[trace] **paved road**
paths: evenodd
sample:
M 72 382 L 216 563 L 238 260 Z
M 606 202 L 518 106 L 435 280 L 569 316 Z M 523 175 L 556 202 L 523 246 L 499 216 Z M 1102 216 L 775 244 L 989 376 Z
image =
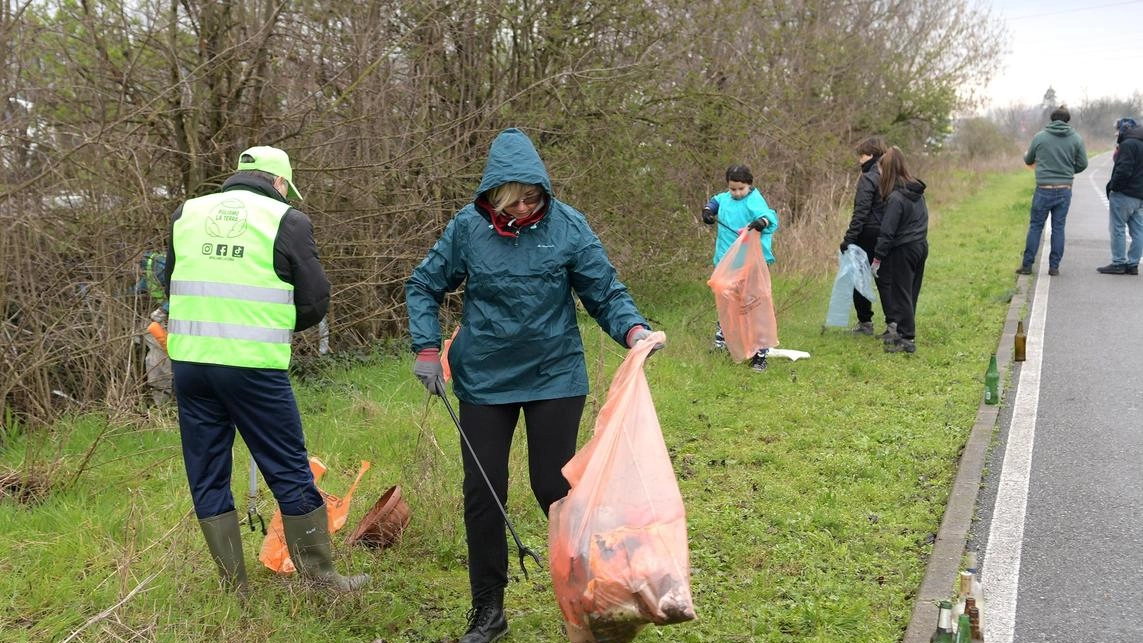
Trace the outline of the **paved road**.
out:
M 1143 362 L 1143 277 L 1098 274 L 1094 268 L 1109 262 L 1105 185 L 1111 166 L 1110 154 L 1103 154 L 1076 178 L 1068 221 L 1066 250 L 1059 277 L 1046 276 L 1046 239 L 1037 266 L 1028 310 L 1024 317 L 1029 328 L 1028 361 L 1015 366 L 1000 415 L 1000 438 L 990 455 L 986 474 L 977 502 L 977 515 L 969 537 L 969 548 L 980 551 L 986 603 L 985 632 L 988 643 L 1113 643 L 1143 640 L 1143 428 L 1140 424 L 1143 392 L 1139 369 Z M 1012 270 L 1019 257 L 1013 253 Z

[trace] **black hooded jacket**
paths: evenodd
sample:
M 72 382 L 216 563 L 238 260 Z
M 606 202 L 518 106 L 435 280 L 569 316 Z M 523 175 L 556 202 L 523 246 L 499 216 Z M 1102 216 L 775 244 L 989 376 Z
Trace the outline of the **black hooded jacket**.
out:
M 880 175 L 879 156 L 875 156 L 862 164 L 862 174 L 859 178 L 856 190 L 852 217 L 848 228 L 844 236 L 844 241 L 851 244 L 858 243 L 863 234 L 876 235 L 881 223 L 886 204 L 881 197 L 879 189 Z
M 1127 130 L 1122 134 L 1116 155 L 1110 179 L 1107 186 L 1107 192 L 1118 192 L 1136 198 L 1143 198 L 1143 126 L 1137 126 Z
M 885 212 L 882 219 L 880 233 L 875 247 L 874 256 L 878 259 L 884 259 L 893 249 L 907 244 L 927 241 L 928 215 L 927 206 L 923 194 L 926 187 L 924 181 L 916 180 L 895 189 L 886 200 Z

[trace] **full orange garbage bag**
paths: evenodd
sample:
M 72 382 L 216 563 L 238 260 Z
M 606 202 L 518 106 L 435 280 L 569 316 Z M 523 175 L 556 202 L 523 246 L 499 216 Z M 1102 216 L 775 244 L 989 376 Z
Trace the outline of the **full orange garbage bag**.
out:
M 555 594 L 566 621 L 571 643 L 624 643 L 633 639 L 646 624 L 666 625 L 695 619 L 691 592 L 685 510 L 642 367 L 655 344 L 665 342 L 665 333 L 656 332 L 632 349 L 614 377 L 606 401 L 599 414 L 592 439 L 561 469 L 571 486 L 568 496 L 553 504 L 549 512 L 549 557 Z
M 719 319 L 728 351 L 733 360 L 740 362 L 753 356 L 758 350 L 778 346 L 776 317 L 773 306 L 771 279 L 759 240 L 760 233 L 747 228 L 738 237 L 715 268 L 708 282 L 715 296 Z
M 281 511 L 277 509 L 271 520 L 258 559 L 271 570 L 279 573 L 288 574 L 295 571 L 295 567 L 290 559 L 284 535 Z M 351 499 L 358 484 L 371 465 L 368 461 L 362 461 L 357 476 L 344 497 L 340 498 L 326 492 L 319 487 L 319 491 L 324 498 L 328 517 L 328 530 L 331 535 L 346 524 Z M 316 484 L 328 469 L 317 457 L 309 457 L 309 462 Z

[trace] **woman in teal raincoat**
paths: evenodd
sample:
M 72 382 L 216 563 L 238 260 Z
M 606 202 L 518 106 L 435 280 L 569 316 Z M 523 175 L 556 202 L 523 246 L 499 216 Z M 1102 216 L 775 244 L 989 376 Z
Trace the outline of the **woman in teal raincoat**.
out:
M 520 411 L 525 417 L 531 487 L 544 513 L 570 489 L 560 470 L 575 453 L 578 429 L 589 387 L 584 352 L 577 320 L 575 296 L 608 335 L 625 348 L 647 337 L 651 328 L 636 307 L 583 214 L 554 197 L 548 173 L 531 140 L 519 129 L 506 129 L 494 139 L 474 202 L 459 210 L 405 285 L 413 352 L 417 354 L 413 371 L 431 393 L 445 395 L 439 357 L 442 336 L 438 312 L 446 294 L 464 286 L 461 327 L 447 354 L 462 427 L 476 455 L 462 447 L 464 508 L 472 605 L 462 643 L 485 643 L 499 639 L 509 630 L 502 606 L 509 562 L 504 519 L 478 469 L 482 466 L 503 505 L 507 502 L 509 448 Z

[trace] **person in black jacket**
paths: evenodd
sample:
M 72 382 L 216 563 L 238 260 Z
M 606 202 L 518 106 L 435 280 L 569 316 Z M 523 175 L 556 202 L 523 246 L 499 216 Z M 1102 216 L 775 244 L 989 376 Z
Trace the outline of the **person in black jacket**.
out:
M 924 197 L 925 183 L 909 174 L 902 151 L 894 145 L 880 158 L 880 194 L 886 203 L 879 236 L 875 245 L 872 267 L 882 295 L 886 317 L 893 319 L 884 340 L 886 352 L 915 353 L 915 315 L 928 253 L 927 233 L 928 225 L 928 212 Z
M 1098 273 L 1137 275 L 1140 260 L 1143 255 L 1143 126 L 1127 126 L 1120 129 L 1112 172 L 1106 188 L 1109 206 L 1109 227 L 1111 263 L 1097 268 Z M 1125 229 L 1131 238 L 1130 248 L 1127 248 Z
M 873 261 L 875 244 L 880 233 L 881 220 L 885 209 L 885 203 L 880 194 L 879 187 L 880 176 L 879 161 L 888 147 L 882 136 L 871 136 L 860 142 L 856 149 L 862 173 L 857 184 L 852 215 L 848 228 L 840 245 L 840 250 L 844 253 L 850 245 L 856 245 L 866 252 L 869 263 Z M 852 330 L 855 334 L 874 335 L 872 302 L 855 289 L 853 293 L 853 302 L 858 322 Z M 886 316 L 886 324 L 893 321 Z

